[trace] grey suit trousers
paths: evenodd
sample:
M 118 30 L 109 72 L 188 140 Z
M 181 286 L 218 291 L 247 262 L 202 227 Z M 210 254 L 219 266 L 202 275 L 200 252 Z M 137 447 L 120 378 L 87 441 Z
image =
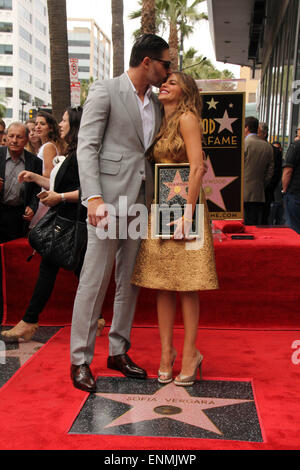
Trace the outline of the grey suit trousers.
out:
M 109 335 L 109 355 L 125 354 L 130 347 L 130 338 L 136 303 L 139 288 L 130 283 L 141 239 L 134 240 L 128 237 L 124 239 L 99 239 L 96 233 L 96 228 L 88 224 L 88 243 L 74 305 L 71 332 L 71 363 L 77 366 L 86 362 L 90 364 L 93 360 L 96 337 L 97 323 L 110 280 L 112 271 L 115 263 L 115 273 L 116 289 L 113 308 L 113 317 Z M 142 184 L 137 203 L 145 203 L 145 193 L 144 184 Z M 128 225 L 134 217 L 128 217 Z

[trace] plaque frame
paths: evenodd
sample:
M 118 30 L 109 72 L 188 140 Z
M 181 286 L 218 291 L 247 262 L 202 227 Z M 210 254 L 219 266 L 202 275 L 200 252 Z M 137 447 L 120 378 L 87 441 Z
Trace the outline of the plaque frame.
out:
M 182 180 L 186 183 L 188 180 L 190 165 L 189 163 L 156 163 L 154 170 L 154 209 L 152 212 L 152 237 L 155 238 L 169 239 L 173 238 L 174 226 L 173 226 L 168 229 L 168 233 L 165 233 L 162 226 L 162 221 L 160 218 L 160 214 L 162 214 L 162 208 L 168 210 L 166 206 L 173 207 L 177 211 L 176 216 L 181 213 L 183 216 L 185 205 L 179 202 L 167 205 L 162 196 L 162 186 L 163 182 L 162 179 L 171 171 L 175 178 L 176 172 L 179 172 Z M 203 194 L 202 187 L 199 196 L 193 216 L 192 230 L 190 234 L 191 239 L 202 239 L 202 232 L 201 228 L 203 225 L 202 221 L 203 217 L 203 210 L 200 210 L 203 204 Z M 173 199 L 185 199 L 180 196 L 174 196 Z M 171 213 L 170 221 L 174 220 Z M 169 191 L 165 187 L 163 191 Z

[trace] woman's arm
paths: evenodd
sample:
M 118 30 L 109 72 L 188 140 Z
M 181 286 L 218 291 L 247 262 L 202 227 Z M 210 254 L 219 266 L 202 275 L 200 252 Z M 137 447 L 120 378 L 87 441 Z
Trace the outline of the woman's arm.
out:
M 203 155 L 201 137 L 201 130 L 196 116 L 191 113 L 185 113 L 180 119 L 180 131 L 185 144 L 186 152 L 190 166 L 190 172 L 189 176 L 187 200 L 183 218 L 177 220 L 172 224 L 176 224 L 176 228 L 174 232 L 174 239 L 180 239 L 189 235 L 192 225 L 192 218 L 199 196 L 202 184 L 202 179 L 205 172 L 205 168 L 203 159 Z
M 73 203 L 78 201 L 79 197 L 79 189 L 74 191 L 63 193 L 58 193 L 54 191 L 49 191 L 46 196 L 40 199 L 43 204 L 49 207 L 52 207 L 62 202 L 66 202 Z
M 203 176 L 205 172 L 204 166 L 200 127 L 196 116 L 191 113 L 185 113 L 180 120 L 180 131 L 185 144 L 186 151 L 190 166 L 189 182 L 188 189 L 187 205 L 189 208 L 189 213 L 184 215 L 191 218 L 198 200 L 201 188 Z
M 44 166 L 43 175 L 44 177 L 49 178 L 51 172 L 53 168 L 53 160 L 54 158 L 57 154 L 57 150 L 55 146 L 52 142 L 50 142 L 44 147 L 43 158 Z

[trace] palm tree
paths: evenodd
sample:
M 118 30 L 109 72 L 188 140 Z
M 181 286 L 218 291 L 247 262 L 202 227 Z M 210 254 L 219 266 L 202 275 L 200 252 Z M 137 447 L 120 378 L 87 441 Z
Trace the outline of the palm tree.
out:
M 206 0 L 196 0 L 188 7 L 188 0 L 155 0 L 156 12 L 156 30 L 160 30 L 164 31 L 168 25 L 169 31 L 169 39 L 170 53 L 173 69 L 178 69 L 178 63 L 179 35 L 180 33 L 180 48 L 183 52 L 183 44 L 184 38 L 188 36 L 193 30 L 192 24 L 203 19 L 207 19 L 207 15 L 203 13 L 197 13 L 196 6 Z M 142 9 L 134 11 L 129 15 L 130 20 L 142 17 Z M 142 33 L 142 28 L 133 34 L 136 36 Z M 138 3 L 142 6 L 142 0 Z
M 184 72 L 190 75 L 195 79 L 234 79 L 234 74 L 230 71 L 228 69 L 220 70 L 215 67 L 210 60 L 202 56 L 203 55 L 196 56 L 197 51 L 193 48 L 189 48 L 186 52 L 183 57 L 183 68 Z M 229 83 L 228 86 L 233 87 Z
M 113 56 L 113 77 L 121 75 L 124 71 L 124 35 L 123 12 L 123 0 L 111 0 L 112 22 L 112 34 Z
M 155 0 L 142 0 L 141 24 L 141 32 L 142 34 L 146 33 L 150 33 L 155 34 L 156 32 L 156 17 L 155 12 L 156 8 L 155 4 Z
M 51 77 L 52 112 L 55 118 L 60 121 L 62 115 L 64 111 L 70 104 L 70 81 L 69 70 L 68 47 L 67 25 L 66 0 L 47 0 L 49 25 L 50 47 Z
M 81 85 L 80 102 L 82 107 L 85 102 L 86 100 L 91 86 L 94 82 L 94 78 L 90 76 L 89 80 L 81 80 Z

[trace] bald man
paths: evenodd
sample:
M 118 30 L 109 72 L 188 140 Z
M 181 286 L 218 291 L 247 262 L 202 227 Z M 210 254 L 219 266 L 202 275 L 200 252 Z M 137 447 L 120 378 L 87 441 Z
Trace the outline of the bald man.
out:
M 38 205 L 38 200 L 37 195 L 40 191 L 40 187 L 33 183 L 19 183 L 17 178 L 19 173 L 24 170 L 30 171 L 40 174 L 42 173 L 42 161 L 37 157 L 24 149 L 28 141 L 28 131 L 24 125 L 18 121 L 10 125 L 7 130 L 7 147 L 0 147 L 0 243 L 1 243 L 25 236 L 27 231 L 28 225 L 37 209 Z

